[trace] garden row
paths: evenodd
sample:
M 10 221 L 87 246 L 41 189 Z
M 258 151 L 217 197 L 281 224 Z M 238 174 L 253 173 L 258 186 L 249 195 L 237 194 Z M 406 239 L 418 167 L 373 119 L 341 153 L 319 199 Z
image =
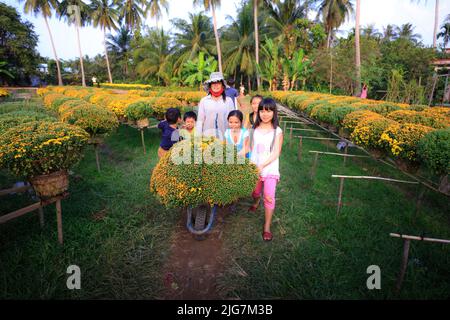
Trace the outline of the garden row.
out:
M 339 132 L 340 135 L 350 139 L 355 143 L 380 156 L 382 154 L 392 157 L 397 161 L 407 165 L 411 169 L 417 169 L 420 165 L 424 165 L 438 175 L 443 176 L 448 175 L 450 168 L 450 109 L 443 107 L 430 107 L 422 105 L 409 105 L 352 97 L 300 91 L 296 92 L 275 91 L 265 94 L 270 95 L 286 106 L 315 120 L 332 131 Z
M 181 109 L 196 105 L 205 94 L 205 93 L 197 91 L 193 92 L 172 92 L 137 90 L 130 90 L 125 93 L 118 94 L 113 90 L 105 89 L 69 87 L 48 87 L 44 89 L 38 89 L 38 95 L 43 96 L 46 107 L 58 112 L 66 106 L 71 101 L 80 101 L 77 103 L 89 103 L 100 107 L 104 107 L 114 112 L 121 122 L 125 122 L 129 121 L 134 122 L 143 119 L 153 117 L 158 119 L 162 119 L 166 110 L 171 107 L 176 107 Z M 72 105 L 78 102 L 71 102 Z

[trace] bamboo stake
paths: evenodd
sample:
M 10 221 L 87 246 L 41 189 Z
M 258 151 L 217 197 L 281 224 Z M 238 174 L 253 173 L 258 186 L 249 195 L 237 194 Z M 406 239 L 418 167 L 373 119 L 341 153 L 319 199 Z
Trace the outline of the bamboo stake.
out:
M 344 154 L 345 152 L 345 155 L 349 154 L 348 153 L 348 144 L 346 144 Z M 347 157 L 348 156 L 344 156 L 343 163 L 344 168 L 346 165 L 346 161 Z
M 99 161 L 98 148 L 98 144 L 94 144 L 95 155 L 96 157 L 96 161 L 98 172 L 100 172 L 100 165 Z
M 302 157 L 302 144 L 303 140 L 301 136 L 299 140 L 298 151 L 298 160 L 301 161 Z
M 143 145 L 144 154 L 146 154 L 146 150 L 144 138 L 144 130 L 142 129 L 140 129 L 141 133 L 142 147 Z
M 417 236 L 405 235 L 394 233 L 390 233 L 391 238 L 392 237 L 404 239 L 421 241 L 432 242 L 448 244 L 450 244 L 450 240 L 424 237 Z
M 407 181 L 399 180 L 388 178 L 379 177 L 371 176 L 352 176 L 336 175 L 332 175 L 333 178 L 340 178 L 359 179 L 366 179 L 379 180 L 395 182 L 411 184 L 418 184 L 418 182 Z
M 287 122 L 283 121 L 283 133 L 286 132 L 286 123 Z
M 342 197 L 344 182 L 345 177 L 341 177 L 340 180 L 339 193 L 338 200 L 337 215 L 339 215 L 340 209 L 342 206 Z
M 301 131 L 316 132 L 322 132 L 322 130 L 309 129 L 305 128 L 294 128 L 291 130 L 296 131 Z
M 44 225 L 44 215 L 43 208 L 41 205 L 38 210 L 39 212 L 39 216 L 40 226 L 43 227 Z
M 303 137 L 304 139 L 317 140 L 324 140 L 335 141 L 339 141 L 342 139 L 329 138 L 321 137 L 317 137 L 301 136 L 293 136 L 293 138 L 298 138 Z
M 344 157 L 356 157 L 365 158 L 369 158 L 369 156 L 358 155 L 344 154 L 338 153 L 326 152 L 316 151 L 312 150 L 314 151 L 308 151 L 311 153 L 318 153 L 328 155 L 334 155 Z
M 292 137 L 293 129 L 291 124 L 290 130 L 289 143 L 289 149 L 291 149 L 292 145 Z
M 316 153 L 315 156 L 311 170 L 311 179 L 314 179 L 317 165 L 319 154 L 320 153 Z
M 61 205 L 61 201 L 59 198 L 56 202 L 57 223 L 58 235 L 58 240 L 61 245 L 63 244 L 63 239 L 62 224 Z
M 416 219 L 419 213 L 422 203 L 423 198 L 426 190 L 423 186 L 423 184 L 419 184 L 418 191 L 417 189 L 416 202 L 416 207 L 414 217 L 414 219 Z
M 396 285 L 396 292 L 399 293 L 403 282 L 407 267 L 409 254 L 410 244 L 410 240 L 406 239 L 405 238 L 404 243 L 402 261 L 402 263 L 400 269 L 399 277 L 398 277 Z

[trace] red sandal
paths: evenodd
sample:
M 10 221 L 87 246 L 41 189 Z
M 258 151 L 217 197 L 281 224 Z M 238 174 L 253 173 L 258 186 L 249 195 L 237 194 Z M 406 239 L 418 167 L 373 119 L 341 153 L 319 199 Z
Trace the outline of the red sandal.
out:
M 273 237 L 272 233 L 270 232 L 265 232 L 265 230 L 262 234 L 262 237 L 264 241 L 271 241 Z
M 250 212 L 254 212 L 252 213 L 256 212 L 256 211 L 258 207 L 259 206 L 255 206 L 253 205 L 246 211 Z

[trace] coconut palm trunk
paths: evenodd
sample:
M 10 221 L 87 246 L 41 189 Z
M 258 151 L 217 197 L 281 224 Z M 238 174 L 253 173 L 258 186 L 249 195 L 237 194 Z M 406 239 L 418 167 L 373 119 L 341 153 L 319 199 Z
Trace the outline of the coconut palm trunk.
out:
M 108 74 L 109 78 L 109 82 L 113 84 L 112 77 L 110 69 L 110 65 L 108 55 L 106 43 L 106 30 L 104 29 L 103 28 L 104 42 L 105 55 L 106 61 Z
M 85 87 L 86 87 L 85 77 L 83 61 L 82 55 L 80 38 L 79 31 L 79 27 L 77 23 L 75 23 L 77 33 L 77 37 L 79 53 L 80 64 L 82 76 L 82 86 Z
M 356 74 L 356 83 L 355 92 L 359 94 L 361 90 L 361 67 L 360 46 L 360 0 L 356 0 L 356 16 L 355 37 L 355 56 L 356 62 L 355 60 Z
M 436 0 L 435 5 L 435 21 L 433 37 L 433 48 L 436 48 L 437 46 L 437 33 L 438 29 L 439 13 L 439 0 Z
M 255 36 L 255 53 L 256 63 L 259 67 L 259 39 L 258 20 L 258 0 L 254 0 L 254 16 Z M 257 84 L 257 90 L 261 90 L 260 89 L 261 82 L 259 74 L 257 72 L 257 78 L 256 76 Z
M 52 35 L 48 22 L 47 18 L 44 14 L 44 18 L 45 22 L 50 38 L 52 46 L 53 53 L 55 58 L 57 69 L 58 83 L 59 87 L 63 85 L 60 67 L 59 59 L 58 59 L 54 43 Z
M 216 44 L 218 56 L 219 71 L 222 73 L 222 60 L 221 53 L 220 42 L 217 27 L 217 22 L 215 10 L 215 6 L 213 5 L 211 5 L 211 7 L 213 19 L 214 35 L 215 33 Z

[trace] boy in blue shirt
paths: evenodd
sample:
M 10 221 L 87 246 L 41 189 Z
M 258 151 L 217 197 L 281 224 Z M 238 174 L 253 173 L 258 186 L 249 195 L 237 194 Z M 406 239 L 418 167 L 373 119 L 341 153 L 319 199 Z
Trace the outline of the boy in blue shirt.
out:
M 179 141 L 179 133 L 177 127 L 178 123 L 181 122 L 181 113 L 179 109 L 175 108 L 169 108 L 166 112 L 164 121 L 162 121 L 158 124 L 158 128 L 162 130 L 162 135 L 159 149 L 158 150 L 158 157 L 160 158 L 166 154 L 170 149 L 173 145 L 175 143 Z

